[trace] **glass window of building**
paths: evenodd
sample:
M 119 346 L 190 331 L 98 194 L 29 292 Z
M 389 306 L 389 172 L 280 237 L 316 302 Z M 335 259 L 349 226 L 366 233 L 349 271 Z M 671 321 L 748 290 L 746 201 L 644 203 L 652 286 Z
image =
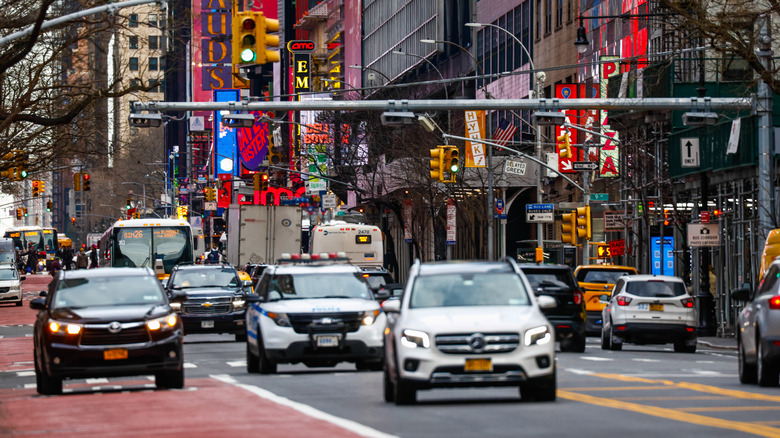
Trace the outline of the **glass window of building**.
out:
M 131 57 L 129 61 L 129 67 L 131 71 L 138 71 L 139 69 L 139 59 L 136 57 Z

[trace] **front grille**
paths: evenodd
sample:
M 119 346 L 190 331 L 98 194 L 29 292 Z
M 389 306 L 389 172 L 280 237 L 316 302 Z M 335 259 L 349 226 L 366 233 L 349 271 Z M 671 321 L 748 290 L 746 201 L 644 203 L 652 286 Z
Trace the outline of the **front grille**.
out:
M 0 287 L 0 293 L 6 293 L 10 291 L 10 287 Z
M 435 338 L 436 347 L 442 352 L 446 354 L 475 354 L 498 353 L 507 353 L 512 351 L 519 347 L 520 343 L 520 336 L 516 333 L 467 333 L 465 334 L 455 334 L 437 335 Z
M 193 298 L 189 299 L 182 305 L 182 314 L 201 315 L 210 315 L 227 314 L 232 310 L 231 299 L 230 297 L 218 297 L 214 298 Z M 208 303 L 208 306 L 203 305 Z
M 288 317 L 295 332 L 305 334 L 310 333 L 332 333 L 341 332 L 348 333 L 358 331 L 362 322 L 363 312 L 334 312 L 332 313 L 303 313 L 299 314 L 291 313 Z
M 108 345 L 129 344 L 149 342 L 150 338 L 146 326 L 142 324 L 131 328 L 125 328 L 117 333 L 110 333 L 107 327 L 101 327 L 97 328 L 89 327 L 84 327 L 80 342 L 81 345 Z

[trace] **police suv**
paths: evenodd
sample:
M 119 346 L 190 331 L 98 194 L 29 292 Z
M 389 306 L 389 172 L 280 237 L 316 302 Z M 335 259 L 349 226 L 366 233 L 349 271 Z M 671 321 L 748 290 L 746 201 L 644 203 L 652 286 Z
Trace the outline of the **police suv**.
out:
M 383 333 L 386 323 L 386 318 L 365 280 L 359 267 L 348 264 L 349 259 L 331 254 L 296 256 L 283 255 L 278 265 L 268 267 L 258 281 L 255 294 L 247 296 L 248 307 L 246 315 L 247 339 L 247 370 L 251 373 L 275 374 L 278 363 L 302 363 L 310 367 L 329 367 L 341 362 L 354 362 L 358 369 L 381 370 L 383 358 Z

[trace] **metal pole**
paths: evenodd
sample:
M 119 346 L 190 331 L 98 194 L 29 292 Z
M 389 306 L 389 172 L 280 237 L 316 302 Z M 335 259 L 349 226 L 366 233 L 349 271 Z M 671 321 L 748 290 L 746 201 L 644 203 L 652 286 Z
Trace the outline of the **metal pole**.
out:
M 536 135 L 536 158 L 540 163 L 542 160 L 541 129 L 537 122 L 535 125 Z M 538 203 L 542 203 L 542 177 L 543 169 L 539 167 L 536 180 L 536 199 Z M 544 249 L 544 225 L 540 223 L 536 223 L 537 233 L 537 244 L 538 248 Z M 536 77 L 535 98 L 539 98 L 541 87 L 541 83 L 544 75 L 537 73 Z M 576 229 L 572 232 L 576 233 Z
M 763 79 L 758 82 L 758 98 L 757 113 L 759 118 L 758 139 L 759 156 L 758 161 L 758 179 L 759 235 L 761 239 L 765 239 L 772 226 L 772 216 L 774 212 L 772 194 L 772 180 L 773 176 L 772 167 L 773 158 L 770 152 L 772 129 L 772 114 L 773 110 L 772 93 L 768 85 Z M 772 67 L 771 30 L 769 26 L 770 17 L 763 14 L 758 45 L 759 49 L 757 53 L 763 67 L 770 71 Z

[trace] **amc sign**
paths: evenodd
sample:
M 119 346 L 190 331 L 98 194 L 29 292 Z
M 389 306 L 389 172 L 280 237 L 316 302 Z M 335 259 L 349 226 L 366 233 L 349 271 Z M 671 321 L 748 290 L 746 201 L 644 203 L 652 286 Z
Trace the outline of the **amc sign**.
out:
M 295 53 L 312 53 L 315 49 L 315 44 L 313 41 L 301 40 L 293 40 L 287 43 L 287 47 L 288 51 Z

